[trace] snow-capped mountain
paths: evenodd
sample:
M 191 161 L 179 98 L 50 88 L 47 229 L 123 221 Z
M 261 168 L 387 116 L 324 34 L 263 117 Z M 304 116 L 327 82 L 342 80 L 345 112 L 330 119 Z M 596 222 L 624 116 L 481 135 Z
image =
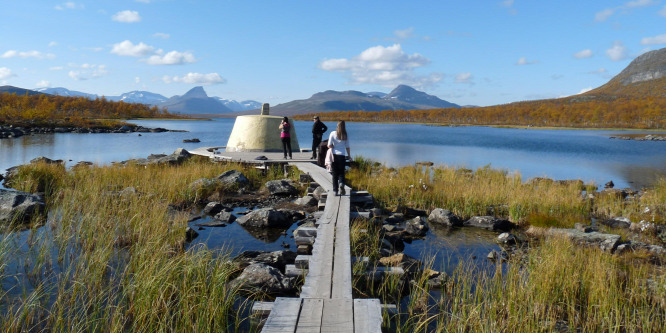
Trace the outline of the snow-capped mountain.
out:
M 261 103 L 255 101 L 249 100 L 239 102 L 234 100 L 232 100 L 216 97 L 218 100 L 220 102 L 228 108 L 235 112 L 240 111 L 260 109 L 262 105 Z
M 37 88 L 32 90 L 47 94 L 54 95 L 70 97 L 85 97 L 90 99 L 94 99 L 98 97 L 98 95 L 94 94 L 85 93 L 83 92 L 70 90 L 66 88 L 60 87 L 49 88 Z
M 160 94 L 144 91 L 132 91 L 130 92 L 121 94 L 121 95 L 113 98 L 114 101 L 116 97 L 118 101 L 122 101 L 128 103 L 136 103 L 149 104 L 151 105 L 161 103 L 167 100 L 168 98 Z M 110 96 L 109 99 L 113 99 Z

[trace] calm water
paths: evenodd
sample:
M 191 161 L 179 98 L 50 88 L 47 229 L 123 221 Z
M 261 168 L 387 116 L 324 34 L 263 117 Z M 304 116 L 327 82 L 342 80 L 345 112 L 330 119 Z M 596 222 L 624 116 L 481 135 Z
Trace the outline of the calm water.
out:
M 487 165 L 497 168 L 520 172 L 524 179 L 537 176 L 558 179 L 580 179 L 601 184 L 611 180 L 619 187 L 639 188 L 653 183 L 657 177 L 666 175 L 666 142 L 632 141 L 609 139 L 612 131 L 510 129 L 479 127 L 445 127 L 404 124 L 386 124 L 348 123 L 353 155 L 361 155 L 394 166 L 408 165 L 418 161 L 431 161 L 437 164 L 475 168 Z M 38 156 L 66 160 L 70 166 L 81 160 L 104 163 L 148 156 L 154 153 L 170 153 L 179 147 L 192 148 L 203 146 L 225 146 L 235 120 L 223 118 L 210 121 L 133 121 L 145 127 L 160 127 L 189 131 L 184 133 L 180 132 L 115 134 L 64 134 L 27 136 L 15 139 L 0 139 L 0 172 L 9 167 L 25 163 Z M 301 147 L 310 147 L 311 122 L 296 122 L 295 126 Z M 199 138 L 202 143 L 183 143 L 182 139 Z M 330 130 L 335 127 L 335 122 L 327 122 Z

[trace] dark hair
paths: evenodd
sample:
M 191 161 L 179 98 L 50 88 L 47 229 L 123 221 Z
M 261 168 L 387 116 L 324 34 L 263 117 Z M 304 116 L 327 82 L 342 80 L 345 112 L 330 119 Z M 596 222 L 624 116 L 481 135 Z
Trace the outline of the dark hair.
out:
M 338 121 L 338 122 L 336 130 L 338 139 L 343 140 L 347 140 L 347 134 L 345 125 L 345 121 L 342 120 Z
M 284 116 L 286 117 L 283 117 L 283 122 L 288 122 L 288 117 Z

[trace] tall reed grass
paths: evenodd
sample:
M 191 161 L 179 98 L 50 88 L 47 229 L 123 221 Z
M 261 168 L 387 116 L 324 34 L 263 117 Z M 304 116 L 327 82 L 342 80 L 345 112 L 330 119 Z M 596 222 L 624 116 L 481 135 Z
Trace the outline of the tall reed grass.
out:
M 229 283 L 239 268 L 229 260 L 228 251 L 201 246 L 185 251 L 184 243 L 188 217 L 187 208 L 210 196 L 222 199 L 238 190 L 213 182 L 202 182 L 197 186 L 192 185 L 198 179 L 215 177 L 229 169 L 241 170 L 251 181 L 250 189 L 257 190 L 265 180 L 284 178 L 282 170 L 271 170 L 265 175 L 253 168 L 235 164 L 216 164 L 194 158 L 179 166 L 150 165 L 98 166 L 68 170 L 58 165 L 34 164 L 21 167 L 11 185 L 20 190 L 45 192 L 49 209 L 45 227 L 33 230 L 25 241 L 17 233 L 5 232 L 0 244 L 0 278 L 4 284 L 0 312 L 0 329 L 4 332 L 41 331 L 56 332 L 219 332 L 234 331 L 247 326 L 248 296 Z M 19 267 L 8 274 L 7 265 Z M 20 249 L 25 247 L 29 244 L 27 253 Z
M 437 208 L 445 208 L 466 219 L 475 215 L 491 215 L 508 218 L 517 223 L 538 226 L 572 227 L 576 222 L 588 222 L 591 216 L 600 215 L 607 217 L 624 216 L 636 221 L 643 220 L 666 224 L 666 179 L 660 180 L 639 199 L 633 200 L 624 200 L 616 195 L 597 195 L 595 199 L 588 199 L 586 194 L 595 193 L 595 184 L 584 185 L 581 181 L 571 181 L 561 182 L 544 179 L 523 180 L 520 174 L 484 167 L 473 170 L 443 166 L 430 166 L 414 165 L 393 169 L 367 159 L 356 157 L 355 163 L 358 167 L 351 170 L 347 176 L 354 187 L 367 190 L 386 208 L 399 211 L 402 207 L 420 208 L 428 211 Z

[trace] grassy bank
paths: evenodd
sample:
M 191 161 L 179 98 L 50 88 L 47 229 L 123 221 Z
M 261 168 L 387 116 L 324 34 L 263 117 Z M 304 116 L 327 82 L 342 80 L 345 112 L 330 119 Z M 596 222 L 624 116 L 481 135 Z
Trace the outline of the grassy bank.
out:
M 239 290 L 228 283 L 237 271 L 236 265 L 229 262 L 226 251 L 202 247 L 185 250 L 185 235 L 189 214 L 171 207 L 189 207 L 201 199 L 211 196 L 221 199 L 237 190 L 216 184 L 191 187 L 191 183 L 200 178 L 212 178 L 229 169 L 241 170 L 252 182 L 252 187 L 256 189 L 268 179 L 283 178 L 281 170 L 265 175 L 254 169 L 232 164 L 217 164 L 191 160 L 180 166 L 124 166 L 84 167 L 69 171 L 58 165 L 37 164 L 23 167 L 12 181 L 14 188 L 26 191 L 41 190 L 45 192 L 49 214 L 44 226 L 33 229 L 27 234 L 5 232 L 0 243 L 0 279 L 2 283 L 0 329 L 4 332 L 42 331 L 57 332 L 99 331 L 112 332 L 216 332 L 235 331 L 246 319 L 247 305 Z
M 417 208 L 429 211 L 435 208 L 443 208 L 448 209 L 465 219 L 476 215 L 491 215 L 507 218 L 514 222 L 524 225 L 566 227 L 571 227 L 578 222 L 588 223 L 591 217 L 601 218 L 623 216 L 637 222 L 642 220 L 662 224 L 666 224 L 666 179 L 662 179 L 640 196 L 623 199 L 621 193 L 606 191 L 597 192 L 596 184 L 585 184 L 580 181 L 556 181 L 544 179 L 523 180 L 520 174 L 485 167 L 474 170 L 441 166 L 428 166 L 414 165 L 393 169 L 363 158 L 356 158 L 358 168 L 354 168 L 348 173 L 348 177 L 355 188 L 368 190 L 384 206 L 393 210 L 399 210 L 403 207 Z

